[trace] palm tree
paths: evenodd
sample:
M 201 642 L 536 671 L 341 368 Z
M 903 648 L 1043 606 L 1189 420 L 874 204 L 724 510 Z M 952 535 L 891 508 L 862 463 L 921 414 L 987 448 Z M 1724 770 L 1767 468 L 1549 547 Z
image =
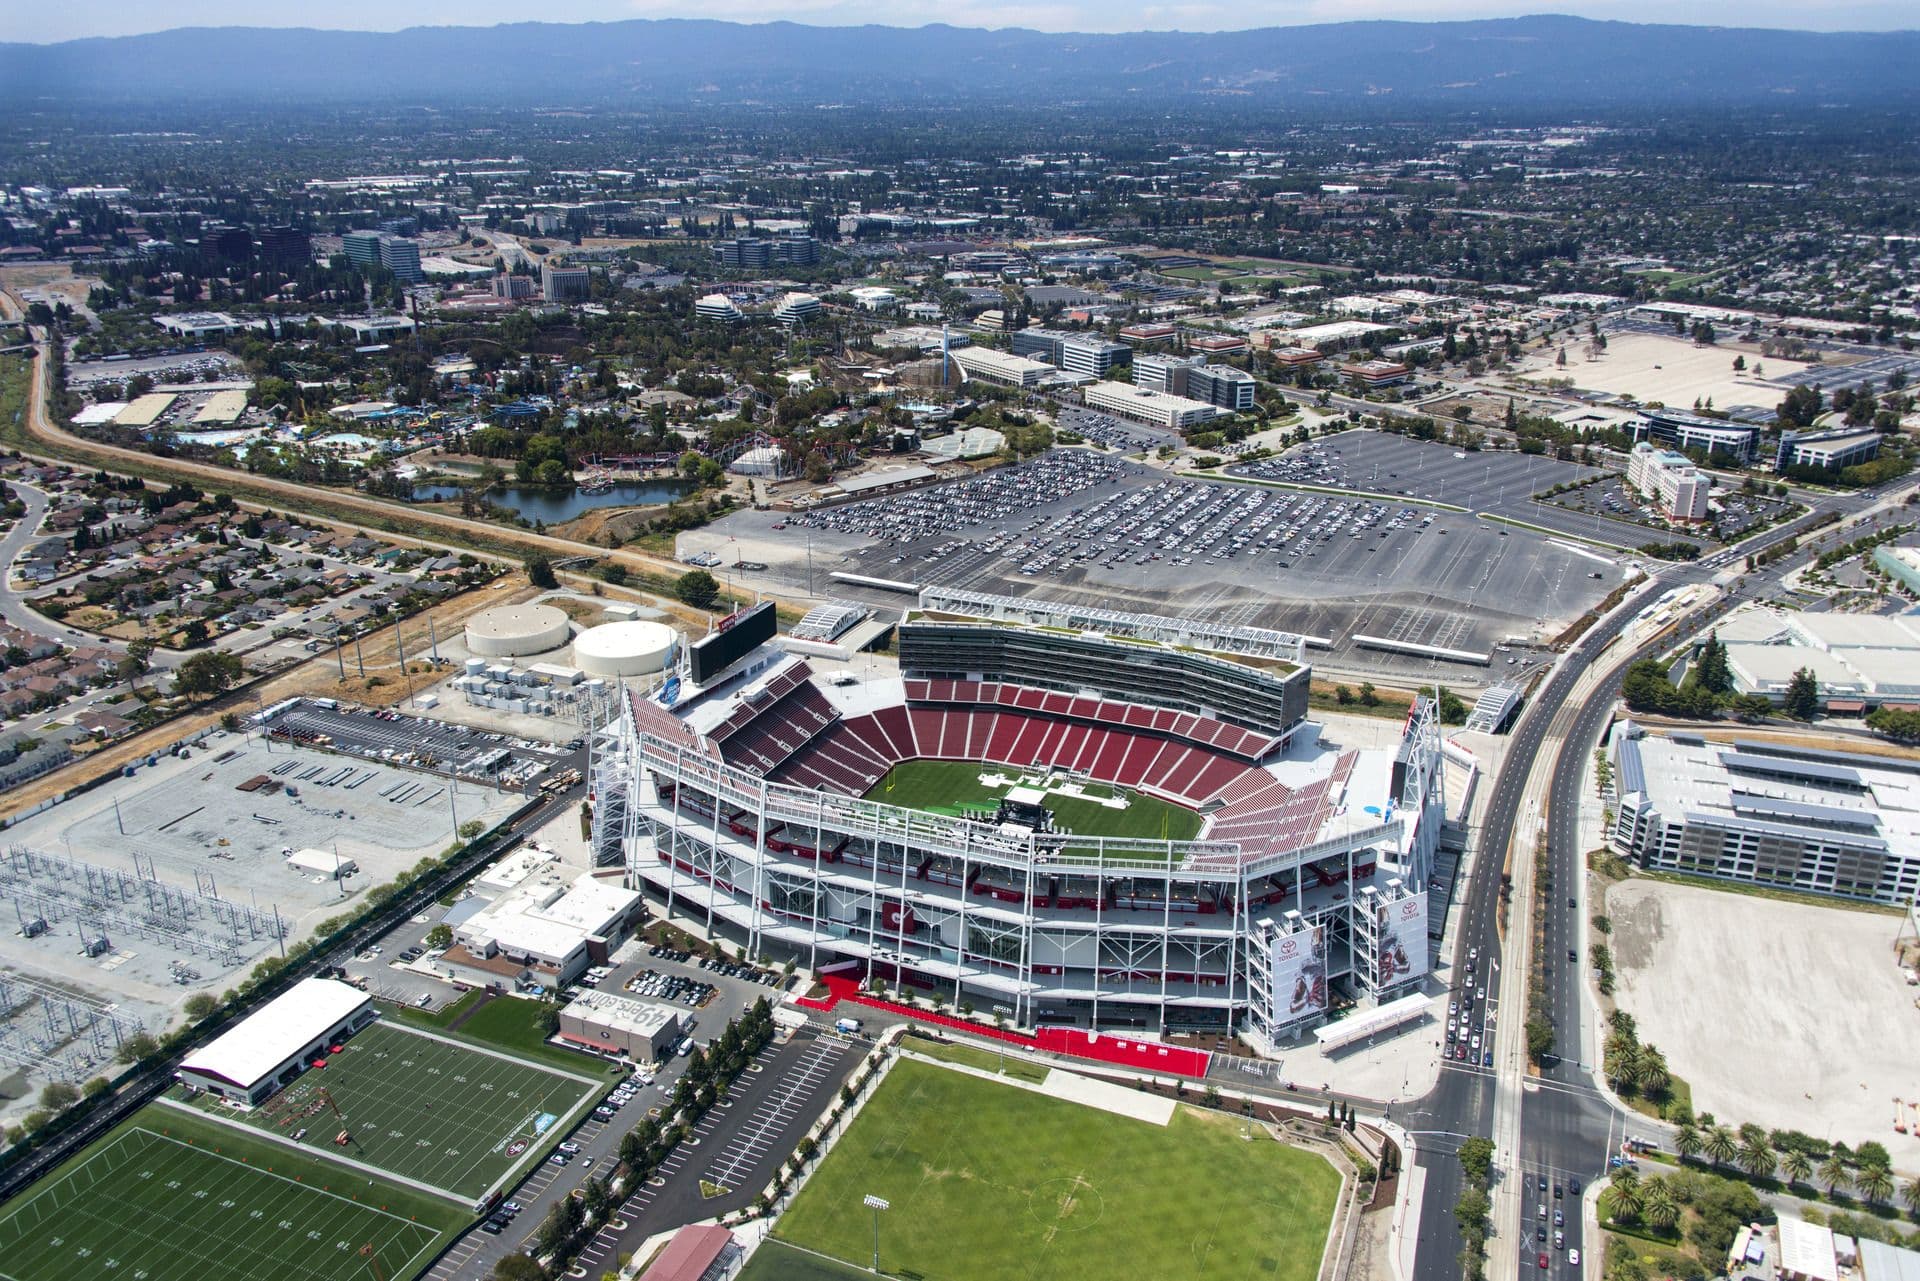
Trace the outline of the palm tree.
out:
M 1636 1066 L 1638 1077 L 1637 1083 L 1641 1091 L 1649 1096 L 1660 1097 L 1667 1093 L 1671 1085 L 1671 1074 L 1664 1054 L 1656 1047 L 1650 1044 L 1642 1044 Z
M 1753 1178 L 1769 1177 L 1773 1174 L 1776 1163 L 1775 1152 L 1764 1133 L 1754 1133 L 1746 1136 L 1741 1143 L 1738 1158 L 1739 1165 Z
M 1679 1221 L 1681 1208 L 1671 1188 L 1664 1179 L 1652 1179 L 1647 1184 L 1640 1215 L 1649 1226 L 1663 1232 L 1672 1231 Z
M 1703 1139 L 1699 1129 L 1691 1122 L 1683 1122 L 1677 1128 L 1675 1136 L 1675 1149 L 1684 1160 L 1689 1160 L 1698 1155 L 1702 1149 Z
M 1905 1183 L 1900 1190 L 1900 1197 L 1911 1215 L 1920 1218 L 1920 1180 L 1915 1180 Z
M 1731 1129 L 1721 1124 L 1715 1124 L 1709 1128 L 1704 1138 L 1702 1146 L 1704 1152 L 1715 1165 L 1724 1165 L 1732 1162 L 1738 1150 L 1738 1145 Z
M 1796 1183 L 1804 1183 L 1813 1172 L 1813 1162 L 1806 1152 L 1797 1148 L 1790 1148 L 1781 1154 L 1780 1167 L 1790 1186 Z
M 1639 1218 L 1643 1207 L 1643 1197 L 1637 1173 L 1630 1167 L 1621 1167 L 1613 1176 L 1609 1193 L 1612 1217 L 1619 1222 L 1633 1222 Z
M 1863 1197 L 1871 1204 L 1877 1205 L 1891 1200 L 1896 1182 L 1886 1166 L 1875 1163 L 1863 1165 L 1855 1177 L 1856 1186 Z
M 1819 1164 L 1818 1173 L 1819 1180 L 1826 1184 L 1829 1197 L 1837 1195 L 1841 1190 L 1851 1186 L 1851 1178 L 1845 1161 L 1837 1151 L 1831 1153 Z

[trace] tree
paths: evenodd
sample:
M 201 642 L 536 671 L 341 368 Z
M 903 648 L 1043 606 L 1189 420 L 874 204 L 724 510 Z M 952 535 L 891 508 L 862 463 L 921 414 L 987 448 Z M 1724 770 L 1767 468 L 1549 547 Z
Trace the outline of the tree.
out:
M 1862 1196 L 1871 1204 L 1881 1204 L 1891 1200 L 1895 1187 L 1895 1180 L 1887 1166 L 1877 1163 L 1868 1163 L 1861 1167 L 1855 1177 L 1855 1185 Z
M 1670 1232 L 1677 1226 L 1681 1212 L 1681 1207 L 1666 1179 L 1653 1179 L 1647 1183 L 1641 1207 L 1641 1216 L 1648 1226 L 1662 1232 Z
M 1735 1158 L 1739 1150 L 1739 1145 L 1733 1131 L 1724 1124 L 1714 1124 L 1705 1132 L 1701 1149 L 1716 1166 L 1730 1164 Z
M 197 1022 L 203 1020 L 217 1010 L 219 1004 L 218 999 L 209 993 L 202 992 L 191 995 L 183 1005 L 183 1011 L 190 1021 Z
M 56 1112 L 65 1109 L 80 1099 L 80 1090 L 69 1082 L 55 1081 L 44 1086 L 39 1096 L 39 1103 L 43 1107 Z
M 1554 1052 L 1555 1036 L 1553 1026 L 1541 1017 L 1528 1018 L 1526 1032 L 1529 1056 L 1536 1062 L 1541 1062 Z
M 140 676 L 147 674 L 151 668 L 151 657 L 155 648 L 151 640 L 137 639 L 128 643 L 125 654 L 117 663 L 116 674 L 127 683 L 130 692 Z
M 491 1273 L 491 1281 L 549 1281 L 549 1275 L 539 1263 L 525 1254 L 513 1252 L 498 1260 Z
M 1733 678 L 1727 658 L 1725 645 L 1717 639 L 1717 632 L 1711 632 L 1701 647 L 1695 669 L 1699 683 L 1704 688 L 1715 695 L 1730 693 L 1733 689 Z
M 1829 1197 L 1835 1196 L 1842 1190 L 1851 1187 L 1850 1173 L 1845 1159 L 1839 1151 L 1835 1149 L 1820 1164 L 1817 1173 L 1819 1180 L 1827 1186 Z
M 1637 1174 L 1632 1167 L 1622 1167 L 1613 1175 L 1608 1195 L 1612 1218 L 1617 1222 L 1630 1223 L 1638 1220 L 1644 1206 L 1644 1195 Z
M 212 695 L 224 691 L 242 676 L 242 668 L 239 658 L 233 654 L 219 651 L 205 651 L 193 655 L 184 661 L 175 673 L 174 685 L 176 692 L 191 697 L 197 695 Z
M 1693 1123 L 1687 1122 L 1677 1127 L 1674 1142 L 1676 1150 L 1683 1159 L 1689 1160 L 1698 1155 L 1702 1148 L 1703 1141 L 1701 1133 Z
M 429 948 L 436 949 L 443 949 L 451 945 L 453 941 L 453 932 L 451 927 L 443 923 L 433 927 L 427 934 L 424 941 Z
M 680 576 L 675 583 L 675 594 L 678 599 L 692 607 L 704 609 L 712 607 L 718 598 L 720 587 L 713 575 L 704 569 L 695 569 Z
M 115 1055 L 115 1061 L 124 1064 L 132 1064 L 157 1054 L 160 1048 L 158 1041 L 150 1034 L 142 1032 L 131 1035 L 119 1045 Z
M 210 631 L 206 622 L 198 617 L 187 622 L 181 634 L 183 648 L 195 648 L 207 644 L 210 639 Z
M 1803 1183 L 1811 1176 L 1814 1166 L 1811 1157 L 1799 1147 L 1789 1147 L 1781 1153 L 1779 1164 L 1782 1173 L 1790 1186 L 1797 1183 Z
M 1810 668 L 1802 667 L 1794 672 L 1785 695 L 1784 709 L 1789 717 L 1802 721 L 1811 721 L 1817 713 L 1820 704 L 1817 680 Z
M 1738 1164 L 1750 1176 L 1755 1178 L 1772 1177 L 1777 1161 L 1776 1155 L 1764 1132 L 1755 1127 L 1753 1132 L 1744 1134 L 1738 1154 Z
M 1461 1145 L 1457 1155 L 1468 1178 L 1478 1184 L 1485 1185 L 1490 1179 L 1492 1158 L 1495 1151 L 1493 1143 L 1487 1138 L 1477 1136 L 1464 1141 Z
M 558 579 L 547 556 L 543 553 L 535 553 L 526 561 L 526 570 L 530 584 L 536 588 L 553 589 L 558 587 Z
M 1912 1216 L 1920 1219 L 1920 1180 L 1911 1180 L 1902 1185 L 1900 1189 L 1900 1198 Z

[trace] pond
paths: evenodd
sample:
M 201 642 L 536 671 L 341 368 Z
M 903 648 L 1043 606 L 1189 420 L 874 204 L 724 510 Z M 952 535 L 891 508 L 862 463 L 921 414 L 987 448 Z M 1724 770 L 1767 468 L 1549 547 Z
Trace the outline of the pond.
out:
M 552 489 L 511 485 L 496 486 L 484 496 L 493 504 L 513 510 L 529 522 L 540 521 L 550 524 L 571 520 L 589 510 L 610 507 L 639 506 L 667 503 L 687 495 L 695 488 L 691 482 L 675 478 L 632 482 L 619 482 L 604 490 L 590 493 L 579 489 Z M 461 487 L 449 484 L 425 484 L 414 487 L 412 496 L 415 501 L 450 501 L 459 499 Z

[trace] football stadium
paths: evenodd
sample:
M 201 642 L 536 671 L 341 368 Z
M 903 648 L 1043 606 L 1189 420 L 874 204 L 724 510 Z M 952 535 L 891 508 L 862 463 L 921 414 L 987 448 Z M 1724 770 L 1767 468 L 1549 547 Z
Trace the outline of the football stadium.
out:
M 1407 994 L 1429 968 L 1427 890 L 1443 812 L 1440 736 L 1432 705 L 1417 700 L 1394 748 L 1353 750 L 1325 741 L 1308 716 L 1303 637 L 1268 630 L 1071 607 L 1038 600 L 947 595 L 909 611 L 896 628 L 897 674 L 821 672 L 777 641 L 771 604 L 745 611 L 690 647 L 656 696 L 629 695 L 596 742 L 594 838 L 601 859 L 623 862 L 650 895 L 758 952 L 777 948 L 824 974 L 912 985 L 1023 1025 L 1239 1033 L 1269 1045 L 1322 1022 L 1336 1000 L 1372 1008 Z

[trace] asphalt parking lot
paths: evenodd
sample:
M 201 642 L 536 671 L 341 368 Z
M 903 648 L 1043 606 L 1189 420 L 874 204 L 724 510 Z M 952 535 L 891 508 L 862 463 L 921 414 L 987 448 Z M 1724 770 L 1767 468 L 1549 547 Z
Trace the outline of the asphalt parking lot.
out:
M 924 491 L 903 511 L 900 496 L 833 509 L 801 540 L 781 512 L 745 512 L 726 518 L 705 538 L 736 538 L 779 577 L 805 582 L 809 549 L 817 584 L 833 569 L 886 579 L 1197 616 L 1303 633 L 1332 641 L 1334 655 L 1352 652 L 1347 639 L 1355 632 L 1418 644 L 1488 652 L 1509 636 L 1527 644 L 1549 639 L 1619 582 L 1624 571 L 1609 557 L 1474 518 L 1415 505 L 1180 477 L 1078 450 L 1066 450 L 1086 461 L 1044 468 L 1032 464 L 1001 470 L 991 494 L 959 485 Z M 1426 679 L 1461 672 L 1457 666 L 1367 652 L 1352 665 Z M 881 607 L 898 607 L 899 596 L 838 582 L 833 591 Z M 1018 496 L 1012 505 L 992 501 L 1001 492 Z
M 658 1169 L 655 1180 L 633 1190 L 583 1249 L 580 1262 L 591 1276 L 616 1268 L 618 1257 L 636 1250 L 649 1236 L 749 1205 L 828 1104 L 860 1060 L 865 1045 L 810 1027 L 765 1049 L 736 1081 L 729 1101 L 710 1110 Z M 670 1098 L 686 1060 L 675 1058 L 610 1121 L 591 1116 L 566 1141 L 580 1146 L 564 1166 L 545 1161 L 505 1198 L 523 1207 L 503 1233 L 490 1234 L 477 1225 L 459 1239 L 426 1275 L 429 1281 L 468 1281 L 488 1275 L 499 1258 L 525 1245 L 554 1202 L 591 1178 L 608 1173 L 616 1160 L 620 1141 L 653 1108 Z M 728 1190 L 711 1198 L 703 1193 L 702 1182 Z
M 1055 417 L 1060 430 L 1074 433 L 1102 446 L 1127 452 L 1155 450 L 1164 445 L 1181 445 L 1179 433 L 1157 429 L 1079 406 L 1062 406 Z
M 1533 499 L 1533 495 L 1560 485 L 1605 475 L 1602 468 L 1510 451 L 1464 451 L 1439 442 L 1424 442 L 1367 429 L 1354 429 L 1291 449 L 1277 458 L 1229 469 L 1232 474 L 1296 484 L 1323 485 L 1453 505 L 1535 525 L 1578 539 L 1631 548 L 1642 541 L 1633 528 L 1603 516 Z

